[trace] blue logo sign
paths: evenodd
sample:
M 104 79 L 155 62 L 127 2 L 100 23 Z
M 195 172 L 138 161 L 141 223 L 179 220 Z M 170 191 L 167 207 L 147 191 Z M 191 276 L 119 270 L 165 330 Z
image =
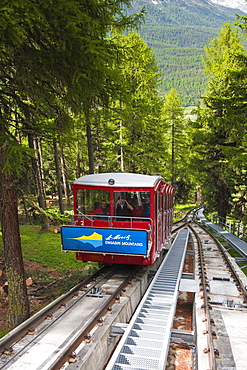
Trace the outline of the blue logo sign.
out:
M 147 255 L 147 230 L 137 230 L 113 229 L 93 228 L 69 226 L 64 226 L 61 228 L 62 240 L 62 250 L 79 251 L 92 251 L 97 252 L 130 254 Z

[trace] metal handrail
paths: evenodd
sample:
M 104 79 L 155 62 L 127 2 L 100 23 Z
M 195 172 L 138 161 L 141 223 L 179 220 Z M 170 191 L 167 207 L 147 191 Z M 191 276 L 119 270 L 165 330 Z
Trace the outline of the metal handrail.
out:
M 128 219 L 127 221 L 130 222 L 130 227 L 132 230 L 135 226 L 135 222 L 143 222 L 147 223 L 148 227 L 147 231 L 149 236 L 148 240 L 152 240 L 153 226 L 153 221 L 151 218 L 139 217 L 118 216 L 114 215 L 115 216 L 103 215 L 86 215 L 82 213 L 78 214 L 74 214 L 74 218 L 83 219 L 84 217 L 91 222 L 91 226 L 95 226 L 94 223 L 97 219 L 98 217 L 98 221 L 108 221 L 109 227 L 113 227 L 113 222 L 117 222 L 126 221 L 126 219 Z M 77 220 L 75 220 L 72 222 L 75 226 L 77 224 Z M 120 221 L 116 221 L 116 219 L 123 219 Z
M 98 219 L 99 220 L 103 221 L 107 221 L 111 223 L 112 225 L 112 221 L 117 222 L 119 221 L 115 219 L 122 219 L 119 222 L 128 220 L 131 224 L 132 225 L 134 221 L 139 222 L 149 222 L 152 226 L 153 220 L 150 218 L 144 217 L 120 216 L 116 215 L 112 216 L 106 215 L 86 215 L 82 213 L 78 213 L 80 214 L 75 214 L 74 217 L 81 219 L 81 218 L 85 218 L 92 222 L 93 222 Z
M 247 226 L 241 223 L 239 223 L 233 220 L 225 218 L 222 217 L 214 214 L 211 214 L 211 221 L 229 232 L 245 242 L 247 242 Z
M 82 216 L 92 222 L 94 222 L 94 220 L 90 218 L 90 217 L 83 213 L 78 210 L 78 208 L 77 211 L 79 211 L 79 214 L 73 215 L 77 217 L 78 217 Z M 92 216 L 94 215 L 89 215 Z

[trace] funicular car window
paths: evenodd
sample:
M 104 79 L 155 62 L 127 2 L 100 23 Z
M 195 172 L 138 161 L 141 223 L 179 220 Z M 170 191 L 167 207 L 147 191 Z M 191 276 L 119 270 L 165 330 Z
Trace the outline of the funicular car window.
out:
M 150 191 L 143 192 L 145 191 L 129 191 L 123 192 L 115 191 L 114 194 L 115 216 L 118 216 L 117 220 L 120 221 L 125 219 L 134 218 L 134 221 L 143 220 L 150 217 Z
M 104 213 L 109 215 L 110 203 L 110 192 L 108 191 L 103 190 L 85 189 L 77 189 L 77 208 L 78 214 L 94 215 L 99 214 L 100 210 L 103 209 L 102 213 L 100 214 L 104 214 Z M 104 208 L 106 211 L 103 210 Z

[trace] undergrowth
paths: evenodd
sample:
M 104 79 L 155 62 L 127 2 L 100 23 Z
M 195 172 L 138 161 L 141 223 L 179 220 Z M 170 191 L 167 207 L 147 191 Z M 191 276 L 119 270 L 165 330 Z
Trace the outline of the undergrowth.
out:
M 190 203 L 188 204 L 175 204 L 174 207 L 174 217 L 173 222 L 176 222 L 182 219 L 189 211 L 193 210 L 196 206 L 195 204 Z

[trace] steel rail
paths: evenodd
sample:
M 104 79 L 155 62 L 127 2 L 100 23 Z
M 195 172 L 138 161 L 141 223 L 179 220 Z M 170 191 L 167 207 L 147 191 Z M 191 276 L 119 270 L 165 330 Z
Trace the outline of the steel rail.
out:
M 0 354 L 2 354 L 6 347 L 10 347 L 17 342 L 23 337 L 27 334 L 29 329 L 32 329 L 37 326 L 42 322 L 43 322 L 48 315 L 52 315 L 61 305 L 63 303 L 65 303 L 71 299 L 75 294 L 78 291 L 83 287 L 88 284 L 93 280 L 98 278 L 101 275 L 106 273 L 106 271 L 110 268 L 106 267 L 102 267 L 102 268 L 78 284 L 69 291 L 52 302 L 17 327 L 0 339 Z
M 202 244 L 200 238 L 191 225 L 188 225 L 189 228 L 194 235 L 197 241 L 198 249 L 198 256 L 200 268 L 200 273 L 199 277 L 201 281 L 200 285 L 203 292 L 203 296 L 202 297 L 204 302 L 202 307 L 204 310 L 205 316 L 205 320 L 207 331 L 205 334 L 207 334 L 207 340 L 208 348 L 204 351 L 208 352 L 208 356 L 210 368 L 210 370 L 215 370 L 217 369 L 216 362 L 215 350 L 213 340 L 213 332 L 211 322 L 210 310 L 210 306 L 208 302 L 208 287 L 207 276 L 206 271 L 204 265 L 205 265 L 204 260 Z
M 93 318 L 88 321 L 86 326 L 84 325 L 82 329 L 75 330 L 74 336 L 71 340 L 70 344 L 65 346 L 64 348 L 57 352 L 58 357 L 54 359 L 52 363 L 49 368 L 45 367 L 47 369 L 59 369 L 67 362 L 69 357 L 83 340 L 84 340 L 87 334 L 92 330 L 109 308 L 116 299 L 117 296 L 120 296 L 122 290 L 129 282 L 138 271 L 139 267 L 132 266 L 131 271 L 124 281 L 109 298 L 100 308 L 95 310 Z M 83 299 L 83 297 L 88 295 L 95 285 L 99 284 L 102 279 L 104 279 L 113 274 L 116 269 L 116 266 L 114 266 L 108 271 L 109 268 L 104 268 L 100 270 L 102 273 L 102 270 L 106 270 L 106 273 L 101 280 L 96 281 L 87 291 L 74 302 L 56 318 L 48 325 L 43 329 L 39 332 L 37 336 L 34 336 L 32 340 L 26 344 L 18 351 L 5 362 L 1 368 L 5 368 L 10 363 L 17 357 L 18 358 L 23 351 L 33 342 L 35 343 L 40 335 L 42 336 L 45 331 L 49 329 L 52 325 L 71 309 L 79 300 Z M 88 281 L 92 281 L 92 275 L 89 279 L 85 279 Z M 82 284 L 75 286 L 80 288 Z M 56 352 L 54 352 L 54 356 L 56 356 Z M 85 280 L 83 283 L 85 286 Z M 93 276 L 95 277 L 95 273 Z
M 123 289 L 127 286 L 129 282 L 137 273 L 139 269 L 139 265 L 129 274 L 122 283 L 103 305 L 96 313 L 91 319 L 88 323 L 86 328 L 79 330 L 77 334 L 75 339 L 65 347 L 63 349 L 59 356 L 47 370 L 60 370 L 63 365 L 65 364 L 69 357 L 77 348 L 82 342 L 87 334 L 94 328 L 100 318 L 105 315 L 107 311 L 112 305 L 115 301 L 117 296 L 119 296 Z
M 81 286 L 83 286 L 84 293 L 79 295 L 81 296 L 75 300 L 67 309 L 65 309 L 54 319 L 40 331 L 39 331 L 38 335 L 34 335 L 30 341 L 23 347 L 19 351 L 15 352 L 13 356 L 7 360 L 1 368 L 5 368 L 9 363 L 13 361 L 14 358 L 18 357 L 20 353 L 22 353 L 24 349 L 28 347 L 31 343 L 36 342 L 37 338 L 41 336 L 46 331 L 57 321 L 64 315 L 74 306 L 87 295 L 95 288 L 95 286 L 99 284 L 101 280 L 107 278 L 107 276 L 113 274 L 116 267 L 114 266 L 110 268 L 104 267 L 100 270 L 103 274 L 102 270 L 106 272 L 101 279 L 97 279 L 101 274 L 95 278 L 95 274 L 86 279 L 88 282 L 95 281 L 88 289 L 84 289 L 87 282 L 84 281 L 84 284 L 80 283 L 69 291 L 65 296 L 65 300 L 59 301 L 59 306 L 55 305 L 53 312 L 55 313 L 60 307 L 65 306 L 68 301 L 77 293 L 77 290 L 80 290 Z M 34 328 L 38 326 L 42 321 L 35 321 L 36 326 L 33 326 L 29 329 L 33 332 Z M 44 319 L 44 320 L 48 317 L 53 315 L 48 313 Z M 41 313 L 40 317 L 43 317 L 43 313 L 41 309 Z M 71 290 L 73 291 L 73 295 L 71 297 Z M 64 299 L 64 296 L 60 297 Z M 7 351 L 9 348 L 7 346 Z M 46 306 L 45 309 L 46 312 Z
M 171 231 L 171 234 L 173 234 L 177 232 L 181 229 L 187 226 L 188 223 L 192 221 L 187 219 L 190 217 L 191 213 L 192 215 L 192 219 L 194 218 L 196 211 L 197 213 L 198 207 L 196 208 L 191 210 L 186 213 L 184 217 L 180 220 L 173 223 L 173 225 L 175 225 L 182 222 L 183 224 L 177 227 Z
M 247 303 L 247 292 L 245 287 L 242 281 L 239 277 L 233 265 L 228 256 L 228 254 L 224 247 L 220 242 L 217 237 L 208 231 L 208 229 L 204 226 L 200 224 L 200 227 L 206 232 L 207 232 L 217 245 L 219 248 L 225 259 L 226 260 L 232 276 L 233 278 L 237 283 L 236 285 L 239 286 L 244 297 L 244 303 Z M 220 237 L 224 238 L 223 236 Z
M 185 223 L 177 227 L 171 231 L 171 234 L 175 234 L 177 232 L 181 229 L 187 226 L 187 222 L 185 221 L 180 221 L 178 222 L 183 222 Z

